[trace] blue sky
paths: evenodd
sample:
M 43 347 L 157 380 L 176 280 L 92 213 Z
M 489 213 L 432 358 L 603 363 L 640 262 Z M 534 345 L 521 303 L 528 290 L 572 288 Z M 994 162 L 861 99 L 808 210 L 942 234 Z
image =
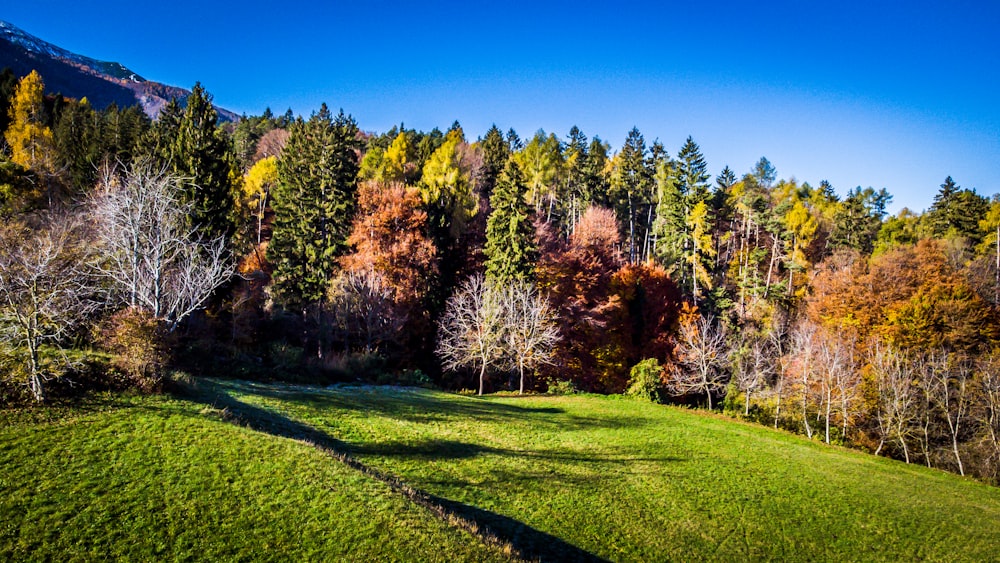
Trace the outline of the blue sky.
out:
M 258 114 L 266 107 L 308 114 L 324 101 L 353 115 L 364 130 L 381 131 L 401 122 L 418 129 L 445 128 L 458 118 L 470 139 L 479 136 L 494 122 L 527 138 L 540 128 L 564 137 L 572 124 L 619 147 L 629 129 L 637 125 L 649 143 L 658 138 L 674 155 L 689 134 L 700 144 L 714 175 L 726 164 L 742 175 L 763 155 L 771 160 L 780 175 L 815 184 L 827 178 L 841 195 L 856 185 L 886 188 L 895 196 L 892 208 L 926 209 L 946 175 L 986 196 L 1000 192 L 1000 2 L 816 2 L 808 0 L 779 2 L 497 2 L 488 4 L 435 2 L 221 2 L 181 0 L 151 8 L 135 2 L 22 2 L 0 8 L 0 18 L 60 46 L 96 58 L 118 61 L 149 79 L 187 87 L 200 80 L 223 108 Z

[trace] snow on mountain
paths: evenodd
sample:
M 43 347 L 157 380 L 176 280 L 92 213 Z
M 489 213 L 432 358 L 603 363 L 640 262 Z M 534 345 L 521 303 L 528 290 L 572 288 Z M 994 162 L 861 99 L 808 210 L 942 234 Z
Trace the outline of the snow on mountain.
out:
M 150 117 L 155 118 L 171 98 L 176 98 L 182 102 L 190 94 L 188 90 L 147 80 L 120 63 L 101 61 L 69 51 L 30 34 L 8 22 L 0 20 L 0 67 L 9 66 L 22 75 L 34 69 L 42 74 L 48 88 L 72 97 L 86 97 L 99 106 L 103 106 L 113 102 L 122 105 L 123 95 L 130 100 L 129 105 L 140 105 Z M 221 120 L 234 121 L 240 119 L 238 115 L 215 105 Z M 4 48 L 2 43 L 8 43 L 8 47 Z

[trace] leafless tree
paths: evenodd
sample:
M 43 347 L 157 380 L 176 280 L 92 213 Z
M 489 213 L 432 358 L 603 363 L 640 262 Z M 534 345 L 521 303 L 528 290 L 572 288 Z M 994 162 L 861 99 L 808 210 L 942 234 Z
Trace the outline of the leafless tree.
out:
M 123 172 L 111 168 L 102 174 L 104 180 L 89 204 L 97 231 L 97 268 L 100 274 L 111 282 L 118 300 L 130 306 L 145 309 L 172 328 L 187 316 L 201 307 L 216 289 L 232 277 L 234 269 L 223 237 L 205 241 L 199 238 L 196 231 L 186 228 L 186 218 L 192 212 L 191 205 L 177 198 L 184 180 L 146 162 L 138 162 Z
M 846 437 L 848 425 L 860 382 L 853 352 L 854 346 L 852 341 L 844 339 L 842 335 L 819 328 L 817 332 L 816 347 L 816 371 L 819 384 L 820 399 L 825 427 L 825 443 L 830 443 L 831 422 L 835 408 L 839 409 L 842 420 L 842 435 Z
M 900 352 L 874 339 L 868 346 L 868 359 L 873 371 L 877 389 L 876 421 L 880 437 L 880 442 L 874 454 L 879 454 L 887 440 L 896 439 L 902 449 L 906 463 L 910 462 L 907 441 L 915 415 L 915 394 L 913 390 L 911 368 L 905 356 Z
M 41 362 L 41 349 L 43 345 L 57 345 L 93 310 L 92 289 L 88 283 L 88 278 L 81 269 L 86 249 L 78 236 L 80 224 L 73 216 L 45 216 L 40 228 L 34 229 L 21 225 L 8 225 L 0 230 L 0 336 L 12 349 L 25 351 L 29 389 L 34 399 L 40 402 L 45 400 L 44 381 L 49 377 Z
M 764 388 L 774 373 L 775 359 L 773 349 L 768 340 L 754 335 L 742 348 L 732 353 L 734 381 L 737 387 L 745 395 L 744 416 L 748 416 L 752 394 Z
M 941 414 L 946 421 L 952 446 L 952 452 L 955 457 L 960 475 L 964 475 L 964 468 L 959 448 L 959 438 L 963 430 L 970 409 L 972 368 L 968 363 L 942 353 L 931 356 L 928 362 L 930 376 L 935 383 L 933 388 L 937 393 L 937 405 Z
M 794 385 L 799 394 L 801 401 L 801 412 L 803 424 L 807 437 L 812 438 L 813 430 L 808 421 L 810 399 L 813 392 L 813 385 L 815 377 L 815 367 L 817 348 L 816 326 L 807 320 L 797 323 L 791 334 L 790 353 L 794 357 L 793 366 L 796 371 L 786 374 L 794 378 Z
M 445 311 L 439 323 L 438 343 L 436 352 L 447 370 L 456 370 L 465 366 L 479 365 L 479 395 L 483 393 L 486 370 L 502 359 L 505 347 L 502 292 L 493 284 L 480 275 L 476 275 L 465 282 L 447 302 Z
M 519 394 L 523 394 L 525 381 L 525 369 L 534 369 L 541 365 L 552 364 L 553 350 L 560 337 L 555 321 L 555 312 L 546 298 L 538 294 L 532 283 L 522 280 L 513 282 L 503 288 L 503 323 L 504 345 L 507 358 L 513 368 L 517 369 L 520 377 Z
M 714 321 L 712 317 L 699 317 L 695 322 L 682 324 L 676 350 L 677 362 L 672 368 L 664 387 L 667 393 L 677 397 L 703 394 L 707 394 L 708 408 L 712 409 L 712 395 L 725 388 L 729 375 L 727 371 L 729 353 L 724 332 Z
M 395 308 L 391 290 L 379 273 L 372 271 L 342 272 L 332 283 L 328 295 L 334 323 L 345 343 L 345 348 L 350 348 L 350 341 L 355 340 L 368 353 L 375 351 L 381 344 L 392 341 L 397 337 L 406 320 Z
M 1000 356 L 995 353 L 980 359 L 978 365 L 976 383 L 977 408 L 973 412 L 982 433 L 982 439 L 987 451 L 987 466 L 992 466 L 994 477 L 1000 462 Z

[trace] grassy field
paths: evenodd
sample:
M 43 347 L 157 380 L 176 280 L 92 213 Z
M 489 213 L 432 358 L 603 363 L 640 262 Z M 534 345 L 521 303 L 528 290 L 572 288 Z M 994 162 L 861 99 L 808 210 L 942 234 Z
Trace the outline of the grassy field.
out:
M 163 397 L 93 399 L 81 408 L 0 413 L 0 561 L 186 560 L 215 561 L 242 560 L 321 561 L 505 560 L 498 550 L 488 548 L 471 535 L 454 528 L 385 486 L 306 444 L 261 433 L 227 422 L 220 412 L 197 403 Z
M 592 561 L 743 560 L 992 560 L 1000 547 L 1000 490 L 952 475 L 827 446 L 798 437 L 701 413 L 608 397 L 465 397 L 424 390 L 368 387 L 314 388 L 205 380 L 188 397 L 113 397 L 88 401 L 83 407 L 0 413 L 0 560 L 88 560 L 113 558 L 133 560 L 402 560 L 483 561 L 504 559 L 503 551 L 465 529 L 484 526 L 527 559 Z M 340 460 L 330 449 L 351 455 Z
M 234 411 L 279 413 L 280 418 L 316 433 L 311 438 L 349 452 L 364 464 L 394 475 L 486 525 L 531 557 L 621 560 L 832 560 L 992 560 L 1000 548 L 1000 490 L 946 473 L 824 445 L 795 436 L 702 413 L 613 398 L 582 396 L 478 399 L 428 391 L 385 388 L 286 388 L 245 383 L 213 383 Z

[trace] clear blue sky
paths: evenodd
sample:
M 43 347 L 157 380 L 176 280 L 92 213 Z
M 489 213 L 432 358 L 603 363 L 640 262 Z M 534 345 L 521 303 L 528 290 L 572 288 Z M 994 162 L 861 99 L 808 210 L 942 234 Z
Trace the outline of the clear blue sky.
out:
M 564 137 L 573 124 L 619 147 L 631 126 L 638 126 L 649 143 L 658 138 L 674 155 L 689 134 L 700 144 L 714 175 L 726 164 L 742 175 L 763 155 L 770 158 L 780 176 L 816 184 L 827 178 L 841 195 L 856 185 L 886 188 L 895 196 L 892 208 L 926 209 L 946 175 L 986 196 L 1000 191 L 1000 1 L 737 2 L 492 2 L 482 8 L 474 2 L 224 2 L 178 0 L 171 3 L 30 1 L 6 3 L 0 17 L 63 48 L 100 59 L 119 61 L 148 79 L 188 87 L 200 80 L 223 108 L 257 114 L 267 107 L 309 115 L 324 101 L 353 115 L 364 130 L 381 131 L 401 122 L 418 129 L 445 128 L 458 118 L 470 139 L 482 135 L 492 122 L 528 137 L 540 128 Z

